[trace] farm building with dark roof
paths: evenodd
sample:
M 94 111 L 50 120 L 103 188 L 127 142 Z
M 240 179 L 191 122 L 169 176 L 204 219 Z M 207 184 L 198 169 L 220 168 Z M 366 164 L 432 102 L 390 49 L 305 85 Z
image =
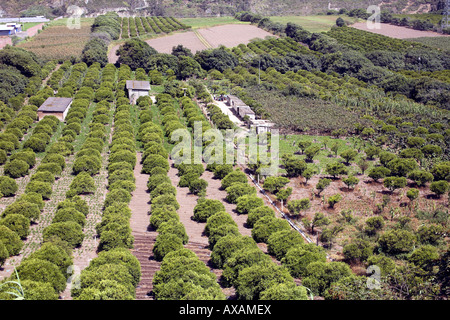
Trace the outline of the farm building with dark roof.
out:
M 56 116 L 60 121 L 64 121 L 65 117 L 66 117 L 72 103 L 72 98 L 50 97 L 38 108 L 38 113 L 39 121 L 43 119 L 45 116 L 50 115 Z

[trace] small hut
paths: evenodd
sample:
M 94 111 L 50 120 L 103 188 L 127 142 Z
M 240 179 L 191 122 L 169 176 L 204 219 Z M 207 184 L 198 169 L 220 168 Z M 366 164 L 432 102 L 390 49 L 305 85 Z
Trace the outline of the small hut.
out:
M 145 96 L 149 96 L 149 92 L 151 89 L 150 82 L 148 81 L 143 81 L 127 80 L 126 83 L 126 88 L 128 91 L 128 96 L 130 100 L 130 104 L 136 104 L 137 99 L 140 97 Z
M 49 97 L 38 109 L 38 113 L 39 121 L 43 119 L 45 116 L 50 115 L 56 116 L 60 121 L 64 121 L 66 117 L 72 103 L 72 98 L 53 97 Z

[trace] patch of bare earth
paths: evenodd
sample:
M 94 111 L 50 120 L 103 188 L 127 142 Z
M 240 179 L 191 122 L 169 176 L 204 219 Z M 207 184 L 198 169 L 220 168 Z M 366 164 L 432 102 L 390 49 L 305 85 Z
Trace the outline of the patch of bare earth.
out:
M 422 31 L 404 27 L 381 23 L 381 29 L 369 29 L 367 22 L 358 22 L 351 26 L 357 29 L 374 33 L 379 34 L 390 37 L 400 39 L 416 38 L 423 37 L 437 37 L 441 36 L 444 37 L 448 37 L 448 35 L 444 35 L 436 32 L 428 31 Z
M 194 32 L 190 31 L 188 32 L 178 33 L 171 35 L 153 39 L 145 41 L 158 52 L 162 53 L 166 53 L 170 54 L 172 52 L 172 48 L 180 44 L 190 49 L 194 55 L 198 51 L 206 50 L 206 46 L 202 43 Z
M 142 166 L 141 161 L 142 157 L 142 153 L 137 153 L 137 164 L 134 170 L 134 174 L 136 181 L 136 189 L 132 194 L 132 198 L 129 205 L 132 213 L 130 224 L 134 238 L 134 247 L 132 250 L 133 255 L 139 260 L 141 267 L 141 279 L 136 289 L 136 300 L 152 300 L 151 292 L 153 287 L 152 283 L 154 275 L 160 268 L 160 263 L 154 259 L 152 250 L 157 236 L 157 232 L 148 230 L 150 205 L 149 204 L 150 197 L 147 191 L 147 187 L 148 175 L 141 174 Z
M 242 43 L 246 44 L 251 40 L 257 38 L 263 39 L 268 36 L 274 36 L 274 35 L 257 27 L 253 25 L 246 25 L 233 24 L 229 25 L 225 25 L 202 29 L 197 29 L 200 34 L 211 46 L 216 48 L 223 44 L 226 47 L 234 47 Z

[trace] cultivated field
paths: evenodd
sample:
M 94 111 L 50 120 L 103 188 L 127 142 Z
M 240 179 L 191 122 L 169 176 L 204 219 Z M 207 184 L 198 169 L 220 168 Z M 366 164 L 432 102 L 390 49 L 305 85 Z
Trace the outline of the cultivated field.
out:
M 80 29 L 72 29 L 68 28 L 65 22 L 57 20 L 59 21 L 49 25 L 33 38 L 27 41 L 20 43 L 18 47 L 28 50 L 36 54 L 40 58 L 46 61 L 56 59 L 60 59 L 64 60 L 68 59 L 72 56 L 80 56 L 83 49 L 90 36 L 90 31 L 92 20 L 82 20 L 81 23 Z M 68 19 L 60 19 L 64 21 Z

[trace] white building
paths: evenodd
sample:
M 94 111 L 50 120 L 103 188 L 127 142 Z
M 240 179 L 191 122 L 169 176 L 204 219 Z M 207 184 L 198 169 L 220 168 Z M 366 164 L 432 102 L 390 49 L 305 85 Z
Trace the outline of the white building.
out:
M 130 100 L 130 104 L 136 104 L 137 99 L 140 97 L 145 96 L 149 96 L 149 92 L 151 88 L 149 81 L 143 81 L 127 80 L 126 83 L 126 88 L 128 91 L 128 96 Z

